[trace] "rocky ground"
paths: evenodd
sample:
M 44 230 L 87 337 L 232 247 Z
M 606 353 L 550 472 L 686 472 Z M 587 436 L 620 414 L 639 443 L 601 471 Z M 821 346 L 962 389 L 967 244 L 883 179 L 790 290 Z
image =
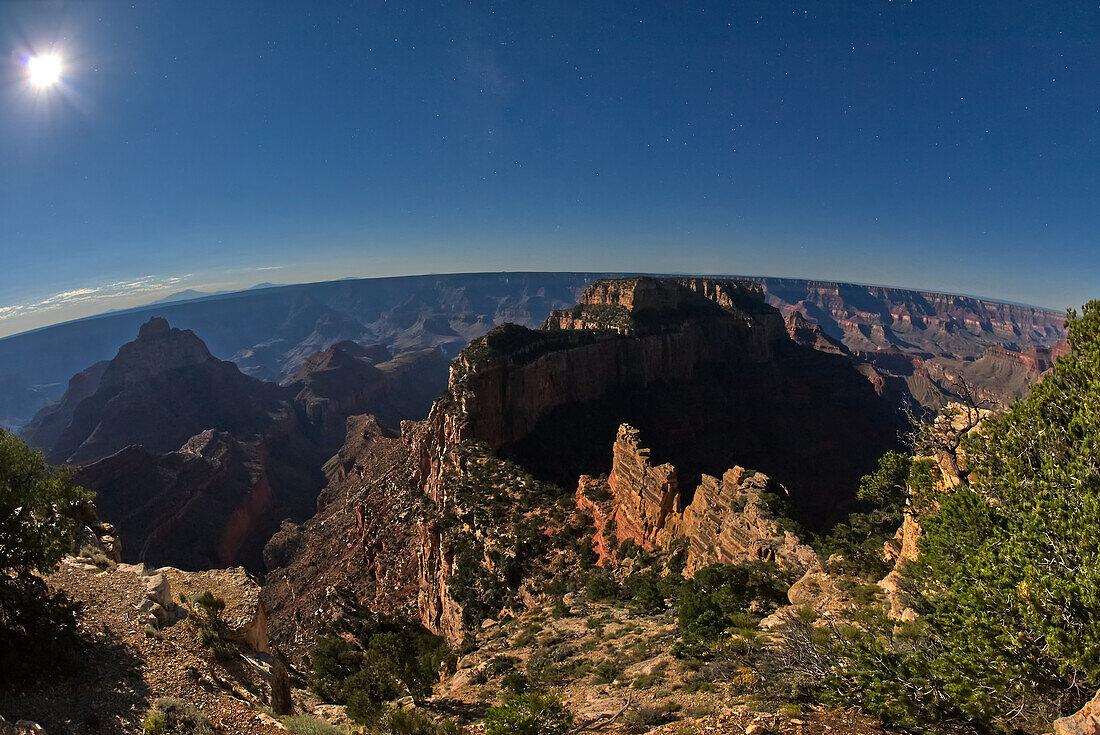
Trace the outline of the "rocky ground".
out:
M 242 568 L 191 573 L 169 568 L 151 570 L 135 565 L 92 564 L 88 559 L 68 557 L 48 581 L 85 604 L 81 626 L 89 641 L 77 670 L 64 680 L 18 692 L 0 692 L 0 710 L 9 721 L 30 720 L 39 723 L 45 732 L 77 735 L 139 733 L 149 708 L 161 696 L 177 697 L 199 709 L 217 732 L 254 735 L 287 731 L 271 708 L 281 666 L 267 655 L 267 623 L 257 586 Z M 868 735 L 882 732 L 871 720 L 843 712 L 766 706 L 761 687 L 751 674 L 718 681 L 697 662 L 679 660 L 670 653 L 678 637 L 675 618 L 669 613 L 637 615 L 618 604 L 592 603 L 568 595 L 563 602 L 533 608 L 512 619 L 485 622 L 477 633 L 477 649 L 460 657 L 454 674 L 438 684 L 426 707 L 432 714 L 459 719 L 474 733 L 483 730 L 480 719 L 486 708 L 504 700 L 508 676 L 521 674 L 560 697 L 575 715 L 576 733 L 656 733 L 682 735 L 713 733 L 853 733 Z M 232 633 L 213 643 L 202 639 L 200 605 L 177 605 L 178 599 L 191 600 L 207 591 L 226 603 L 220 616 Z M 359 733 L 340 707 L 319 702 L 309 691 L 286 689 L 295 710 Z
M 722 735 L 743 733 L 750 735 L 778 734 L 805 735 L 822 735 L 829 733 L 852 735 L 876 735 L 883 732 L 873 722 L 864 717 L 843 712 L 829 711 L 814 711 L 792 715 L 770 715 L 754 713 L 745 709 L 735 709 L 716 715 L 687 719 L 653 728 L 646 735 Z
M 685 735 L 708 733 L 882 733 L 873 719 L 827 709 L 802 711 L 796 707 L 778 708 L 765 704 L 765 686 L 749 671 L 712 683 L 713 672 L 701 671 L 701 662 L 679 660 L 670 653 L 678 637 L 675 617 L 668 613 L 651 616 L 635 615 L 623 607 L 568 599 L 569 613 L 550 605 L 533 609 L 503 624 L 487 620 L 479 632 L 477 650 L 459 659 L 455 675 L 437 687 L 429 706 L 442 713 L 475 713 L 503 700 L 508 675 L 519 672 L 558 695 L 574 714 L 579 732 L 670 733 Z
M 178 620 L 179 610 L 160 612 L 167 590 L 163 579 L 138 574 L 140 568 L 126 565 L 100 567 L 69 556 L 49 580 L 52 587 L 65 592 L 85 605 L 80 625 L 90 642 L 87 648 L 79 652 L 80 665 L 68 678 L 24 692 L 0 692 L 0 710 L 9 721 L 30 720 L 39 723 L 49 735 L 107 735 L 142 732 L 141 723 L 153 701 L 160 697 L 175 696 L 199 708 L 219 732 L 257 735 L 282 731 L 276 720 L 261 711 L 268 701 L 270 688 L 262 671 L 264 660 L 245 646 L 233 644 L 231 654 L 219 659 L 201 640 L 195 626 L 187 620 Z M 222 571 L 238 589 L 246 588 L 243 569 L 235 573 Z M 233 616 L 239 613 L 231 597 L 226 611 Z M 214 595 L 226 595 L 225 590 L 214 586 Z M 157 614 L 165 615 L 164 622 L 156 621 Z M 176 579 L 185 573 L 171 570 Z

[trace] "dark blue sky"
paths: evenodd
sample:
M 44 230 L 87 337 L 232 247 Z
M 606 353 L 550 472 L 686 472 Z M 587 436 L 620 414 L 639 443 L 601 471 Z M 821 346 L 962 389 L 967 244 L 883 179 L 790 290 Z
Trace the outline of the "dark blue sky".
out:
M 154 298 L 187 287 L 210 289 L 354 276 L 505 269 L 679 271 L 816 277 L 934 288 L 1065 308 L 1100 295 L 1100 138 L 1100 9 L 1095 2 L 767 2 L 706 4 L 555 2 L 76 2 L 0 2 L 0 255 L 0 334 Z M 63 84 L 45 94 L 30 90 L 20 55 L 51 49 L 64 58 Z

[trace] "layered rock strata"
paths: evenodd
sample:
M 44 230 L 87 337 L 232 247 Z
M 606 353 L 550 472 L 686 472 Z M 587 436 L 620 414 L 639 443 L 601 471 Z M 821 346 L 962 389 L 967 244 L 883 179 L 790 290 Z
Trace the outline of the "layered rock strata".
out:
M 900 423 L 891 405 L 843 354 L 826 354 L 791 341 L 781 314 L 766 304 L 758 286 L 736 282 L 639 278 L 593 284 L 577 308 L 552 314 L 543 331 L 504 326 L 471 345 L 451 366 L 450 403 L 437 419 L 454 422 L 462 438 L 476 438 L 539 476 L 571 488 L 580 474 L 599 474 L 609 470 L 605 447 L 613 442 L 620 423 L 627 422 L 644 432 L 656 452 L 673 462 L 692 488 L 700 474 L 719 475 L 735 460 L 758 468 L 790 488 L 795 513 L 812 522 L 824 522 L 850 499 L 861 475 L 873 468 L 878 456 L 896 446 Z
M 464 471 L 455 451 L 467 442 L 481 442 L 540 477 L 574 487 L 580 477 L 610 469 L 620 503 L 613 512 L 623 531 L 648 549 L 685 535 L 692 539 L 692 568 L 721 560 L 773 559 L 801 572 L 810 564 L 806 549 L 778 530 L 761 497 L 770 486 L 766 475 L 726 469 L 736 460 L 790 477 L 792 507 L 819 522 L 851 498 L 859 479 L 896 440 L 898 422 L 890 406 L 844 354 L 827 354 L 792 342 L 781 314 L 766 304 L 759 286 L 735 281 L 637 278 L 594 283 L 576 308 L 551 314 L 542 331 L 507 325 L 472 343 L 452 364 L 448 390 L 422 424 L 405 423 L 402 434 L 417 488 L 440 510 L 449 504 L 448 478 Z M 456 640 L 462 632 L 461 611 L 448 591 L 456 562 L 447 532 L 429 513 L 421 527 L 418 550 L 418 606 L 423 624 Z M 619 426 L 626 422 L 653 438 L 654 451 L 677 467 L 651 465 L 635 435 Z M 606 448 L 614 442 L 616 449 L 609 469 Z
M 321 466 L 344 442 L 348 416 L 377 412 L 383 422 L 396 426 L 403 418 L 426 415 L 433 399 L 445 385 L 446 363 L 438 349 L 392 355 L 384 346 L 340 342 L 310 358 L 287 387 L 244 376 L 233 363 L 215 360 L 201 339 L 189 330 L 172 329 L 164 319 L 152 319 L 142 327 L 136 339 L 122 346 L 114 359 L 75 376 L 62 402 L 42 410 L 24 436 L 45 450 L 52 460 L 79 463 L 78 480 L 96 493 L 103 516 L 118 525 L 128 543 L 123 555 L 127 561 L 174 565 L 190 569 L 244 565 L 254 571 L 262 571 L 261 549 L 284 519 L 303 520 L 316 511 L 315 501 L 325 481 Z
M 613 468 L 606 481 L 582 476 L 576 496 L 578 507 L 592 514 L 598 529 L 606 529 L 609 521 L 617 542 L 629 540 L 647 550 L 669 550 L 680 539 L 688 542 L 687 574 L 709 564 L 754 561 L 775 561 L 781 568 L 803 573 L 817 563 L 816 554 L 793 534 L 782 529 L 768 503 L 769 495 L 777 499 L 784 495 L 786 490 L 762 474 L 735 467 L 726 471 L 721 478 L 704 475 L 690 502 L 684 507 L 679 493 L 677 472 L 671 464 L 652 465 L 649 450 L 643 446 L 638 430 L 624 424 L 620 429 L 613 448 Z M 605 484 L 610 499 L 601 503 L 592 501 L 593 485 Z M 608 541 L 603 530 L 598 530 L 594 540 L 597 548 L 605 559 Z

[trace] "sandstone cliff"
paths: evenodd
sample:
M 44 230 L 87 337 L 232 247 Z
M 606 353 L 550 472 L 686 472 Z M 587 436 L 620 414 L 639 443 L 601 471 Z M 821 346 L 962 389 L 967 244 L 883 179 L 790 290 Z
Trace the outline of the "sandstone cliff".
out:
M 341 342 L 310 358 L 289 386 L 279 386 L 242 375 L 233 364 L 216 360 L 192 331 L 173 329 L 162 319 L 153 319 L 143 326 L 135 340 L 122 346 L 114 360 L 75 376 L 62 402 L 43 410 L 29 428 L 26 437 L 46 449 L 51 459 L 82 464 L 78 480 L 97 493 L 104 517 L 118 525 L 129 541 L 123 555 L 128 560 L 198 569 L 242 564 L 255 571 L 262 569 L 261 550 L 283 519 L 303 520 L 315 511 L 315 500 L 324 483 L 321 466 L 344 442 L 348 416 L 371 412 L 395 426 L 403 418 L 424 415 L 444 384 L 447 366 L 437 349 L 391 355 L 384 347 Z
M 765 507 L 763 495 L 775 487 L 766 476 L 728 467 L 740 461 L 790 478 L 792 506 L 819 522 L 850 498 L 860 477 L 895 440 L 898 424 L 890 406 L 843 353 L 830 355 L 792 342 L 780 313 L 766 304 L 758 286 L 736 282 L 639 278 L 595 284 L 576 308 L 552 314 L 541 331 L 506 325 L 477 340 L 452 363 L 448 392 L 435 404 L 427 422 L 402 426 L 414 485 L 436 508 L 423 517 L 416 554 L 419 580 L 418 606 L 423 624 L 456 640 L 461 637 L 466 611 L 453 590 L 456 573 L 468 586 L 470 564 L 497 574 L 500 567 L 491 550 L 503 529 L 479 520 L 463 487 L 487 466 L 495 467 L 495 483 L 480 485 L 486 492 L 508 472 L 496 457 L 512 458 L 538 478 L 574 487 L 580 476 L 610 468 L 620 502 L 613 512 L 623 525 L 621 531 L 649 549 L 678 537 L 692 538 L 692 564 L 699 566 L 719 560 L 774 559 L 804 572 L 813 554 L 781 532 Z M 658 454 L 682 469 L 649 465 L 637 440 L 618 433 L 621 422 L 638 423 Z M 458 527 L 443 518 L 451 514 L 467 519 Z M 512 487 L 539 484 L 513 476 Z M 606 448 L 615 442 L 614 460 L 609 467 Z
M 464 432 L 540 476 L 571 488 L 580 474 L 599 474 L 608 470 L 606 451 L 623 421 L 641 429 L 659 455 L 667 458 L 694 482 L 702 473 L 720 475 L 734 460 L 760 469 L 790 488 L 796 513 L 820 523 L 849 499 L 860 478 L 883 452 L 895 446 L 899 424 L 891 406 L 843 354 L 825 354 L 792 342 L 780 313 L 765 304 L 759 287 L 736 282 L 639 278 L 596 283 L 573 310 L 551 314 L 543 331 L 503 326 L 464 350 L 452 368 L 450 398 Z
M 271 612 L 273 637 L 289 651 L 307 652 L 321 624 L 336 614 L 336 589 L 346 589 L 376 610 L 416 614 L 418 554 L 422 521 L 419 489 L 412 483 L 409 452 L 399 437 L 380 426 L 372 416 L 357 416 L 348 420 L 346 444 L 325 466 L 328 484 L 317 500 L 317 513 L 303 524 L 285 523 L 263 550 L 267 571 L 263 600 Z
M 237 438 L 225 432 L 209 430 L 195 435 L 176 451 L 158 455 L 136 445 L 79 469 L 75 480 L 97 493 L 97 505 L 102 515 L 118 527 L 127 543 L 122 554 L 124 560 L 159 565 L 168 564 L 194 570 L 242 564 L 255 571 L 262 570 L 261 549 L 283 518 L 304 518 L 313 512 L 315 496 L 324 482 L 317 468 L 325 456 L 293 430 Z
M 56 326 L 0 340 L 0 362 L 4 371 L 0 386 L 0 423 L 16 428 L 24 425 L 47 401 L 59 399 L 70 376 L 94 362 L 109 359 L 143 322 L 156 315 L 201 334 L 216 356 L 234 360 L 246 375 L 281 382 L 296 373 L 311 354 L 343 339 L 387 343 L 395 352 L 440 347 L 452 359 L 468 342 L 504 322 L 538 326 L 551 310 L 573 305 L 585 287 L 612 274 L 566 273 L 498 273 L 353 280 L 260 289 L 106 315 Z M 924 357 L 948 354 L 976 359 L 990 345 L 1023 352 L 1034 346 L 1047 346 L 1063 335 L 1063 312 L 911 290 L 792 279 L 758 278 L 770 302 L 786 314 L 795 307 L 854 351 L 877 351 L 891 345 Z
M 893 288 L 789 279 L 757 278 L 771 303 L 788 316 L 808 325 L 825 338 L 850 350 L 863 364 L 872 366 L 883 382 L 884 390 L 900 401 L 910 397 L 933 411 L 961 397 L 960 380 L 992 405 L 1006 406 L 1021 395 L 1052 366 L 1055 355 L 1064 353 L 1065 313 L 962 296 Z M 814 335 L 817 348 L 831 350 Z M 809 333 L 796 337 L 791 337 L 808 344 Z
M 852 351 L 876 351 L 893 347 L 928 356 L 977 358 L 989 347 L 998 346 L 1021 352 L 1036 347 L 1047 347 L 1064 337 L 1065 312 L 1005 303 L 972 297 L 898 288 L 823 281 L 762 277 L 753 279 L 766 290 L 768 301 L 785 313 L 798 310 L 818 324 L 832 337 L 842 341 Z
M 381 345 L 363 347 L 351 342 L 340 342 L 312 356 L 288 385 L 296 392 L 295 403 L 300 406 L 318 441 L 334 450 L 343 443 L 345 436 L 345 421 L 351 416 L 370 413 L 386 425 L 397 427 L 403 419 L 426 417 L 432 402 L 446 387 L 448 364 L 440 350 L 432 349 L 403 353 L 394 357 Z
M 704 475 L 687 504 L 683 504 L 676 469 L 669 463 L 654 466 L 636 428 L 624 424 L 620 428 L 613 447 L 613 467 L 606 481 L 582 476 L 576 495 L 577 505 L 591 513 L 598 529 L 612 528 L 618 542 L 629 540 L 647 550 L 669 550 L 680 540 L 686 541 L 688 554 L 685 572 L 689 574 L 708 564 L 753 561 L 774 561 L 783 569 L 804 573 L 818 562 L 816 554 L 793 534 L 783 529 L 769 504 L 769 500 L 782 500 L 787 491 L 761 473 L 747 471 L 739 466 L 728 470 L 719 478 Z M 607 540 L 603 530 L 597 532 L 595 542 L 602 558 L 606 559 Z M 607 501 L 593 502 L 593 485 L 606 484 Z

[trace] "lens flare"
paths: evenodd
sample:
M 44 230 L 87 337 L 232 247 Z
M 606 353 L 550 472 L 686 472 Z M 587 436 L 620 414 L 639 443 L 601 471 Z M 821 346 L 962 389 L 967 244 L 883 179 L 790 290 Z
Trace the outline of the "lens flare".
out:
M 46 88 L 54 85 L 59 81 L 61 73 L 61 61 L 59 57 L 53 54 L 32 57 L 28 59 L 26 63 L 29 75 L 29 79 L 32 85 L 39 88 Z

